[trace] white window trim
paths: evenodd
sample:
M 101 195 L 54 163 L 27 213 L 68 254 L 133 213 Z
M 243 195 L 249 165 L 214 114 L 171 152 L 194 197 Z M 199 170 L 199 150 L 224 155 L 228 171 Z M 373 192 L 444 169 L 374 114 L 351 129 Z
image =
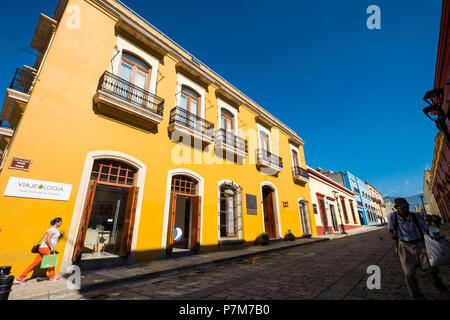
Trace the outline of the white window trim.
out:
M 197 92 L 200 96 L 200 115 L 196 115 L 198 116 L 204 119 L 205 119 L 205 102 L 206 90 L 201 86 L 186 77 L 181 74 L 178 73 L 177 76 L 176 96 L 175 98 L 176 102 L 176 106 L 180 107 L 181 103 L 181 95 L 182 87 L 185 86 L 192 89 Z
M 131 249 L 131 253 L 127 261 L 130 265 L 134 263 L 134 257 L 136 250 L 138 232 L 140 219 L 146 173 L 146 165 L 137 159 L 129 155 L 119 152 L 102 150 L 98 151 L 89 152 L 86 157 L 81 179 L 79 186 L 74 208 L 67 238 L 68 240 L 65 247 L 62 262 L 62 266 L 71 265 L 75 242 L 79 231 L 81 220 L 84 210 L 84 206 L 88 192 L 88 188 L 92 169 L 95 160 L 100 159 L 111 159 L 123 162 L 132 166 L 137 169 L 135 186 L 139 187 L 138 197 L 137 202 Z
M 154 57 L 133 44 L 122 38 L 123 37 L 118 36 L 117 38 L 116 45 L 117 51 L 114 52 L 115 56 L 113 58 L 109 71 L 115 75 L 119 75 L 122 54 L 124 50 L 133 54 L 147 63 L 151 68 L 150 85 L 148 91 L 153 94 L 156 94 L 156 87 L 158 70 L 159 64 L 159 60 Z
M 239 136 L 238 127 L 238 114 L 237 110 L 230 105 L 219 98 L 217 99 L 218 107 L 218 128 L 220 129 L 225 129 L 223 128 L 222 128 L 221 117 L 221 110 L 224 109 L 233 114 L 233 133 L 237 136 Z
M 172 177 L 176 175 L 184 175 L 192 178 L 197 181 L 197 196 L 201 196 L 200 213 L 201 211 L 200 234 L 200 247 L 202 246 L 203 240 L 203 220 L 204 214 L 203 210 L 204 196 L 204 179 L 199 175 L 192 170 L 179 168 L 168 171 L 166 186 L 166 193 L 164 209 L 164 215 L 162 235 L 161 244 L 161 258 L 165 257 L 165 253 L 167 241 L 167 234 L 170 205 L 171 187 L 172 181 Z
M 218 205 L 217 210 L 218 213 L 217 220 L 218 231 L 217 236 L 218 241 L 229 240 L 243 240 L 243 232 L 242 211 L 243 213 L 242 206 L 243 201 L 242 196 L 242 188 L 237 184 L 230 180 L 222 180 L 218 182 L 217 192 L 218 190 L 217 205 Z M 237 224 L 238 222 L 237 229 L 238 229 L 237 236 L 233 237 L 221 237 L 220 234 L 220 187 L 224 184 L 229 184 L 236 188 L 236 198 L 240 198 L 240 204 L 236 213 L 240 219 L 237 219 Z

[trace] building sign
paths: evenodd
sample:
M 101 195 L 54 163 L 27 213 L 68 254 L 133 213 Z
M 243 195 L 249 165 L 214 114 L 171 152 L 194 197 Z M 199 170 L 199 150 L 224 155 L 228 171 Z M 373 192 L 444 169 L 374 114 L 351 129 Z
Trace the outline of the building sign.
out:
M 11 162 L 9 169 L 17 169 L 22 170 L 29 171 L 29 168 L 32 161 L 31 160 L 16 158 L 14 157 Z
M 257 215 L 257 200 L 256 195 L 246 194 L 246 200 L 247 214 L 252 215 Z
M 42 199 L 68 201 L 71 191 L 72 185 L 53 182 L 44 181 L 20 178 L 14 177 L 10 177 L 6 188 L 3 196 Z

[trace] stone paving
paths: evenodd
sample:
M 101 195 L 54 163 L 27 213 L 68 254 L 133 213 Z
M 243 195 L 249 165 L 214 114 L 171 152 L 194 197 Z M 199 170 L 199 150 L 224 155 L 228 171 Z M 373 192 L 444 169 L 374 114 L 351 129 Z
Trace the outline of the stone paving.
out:
M 343 300 L 410 300 L 398 259 L 394 252 L 394 243 L 387 233 L 386 226 L 370 232 L 360 233 L 344 237 L 336 236 L 335 240 L 300 246 L 256 256 L 221 263 L 140 281 L 130 281 L 82 293 L 71 294 L 64 296 L 59 295 L 57 299 L 114 300 L 118 299 L 137 300 L 266 300 L 338 299 Z M 381 289 L 369 290 L 366 285 L 368 275 L 367 267 L 371 265 L 378 265 L 381 270 Z M 437 294 L 423 272 L 418 272 L 419 284 L 425 296 L 429 299 L 437 299 Z M 440 275 L 446 285 L 450 288 L 450 266 L 440 267 Z M 450 225 L 442 226 L 441 232 L 450 240 Z
M 355 300 L 410 300 L 409 295 L 405 286 L 399 261 L 393 250 L 393 242 L 387 234 L 386 227 L 376 231 L 291 249 L 253 258 L 235 261 L 147 281 L 108 288 L 108 291 L 91 292 L 82 299 L 131 299 L 186 300 L 266 300 L 332 299 Z M 381 270 L 381 290 L 367 290 L 366 282 L 369 275 L 366 271 L 369 265 L 378 265 Z M 427 299 L 437 299 L 437 294 L 422 272 L 418 273 L 419 283 Z M 450 266 L 440 267 L 442 280 L 450 287 Z M 446 226 L 445 230 L 450 236 L 450 227 Z

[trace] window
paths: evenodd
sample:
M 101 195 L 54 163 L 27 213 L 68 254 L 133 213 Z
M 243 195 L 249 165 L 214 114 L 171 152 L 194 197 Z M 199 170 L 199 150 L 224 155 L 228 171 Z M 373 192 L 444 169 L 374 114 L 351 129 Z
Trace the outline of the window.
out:
M 193 91 L 193 90 L 183 86 L 182 89 L 181 94 L 180 107 L 184 110 L 197 116 L 200 116 L 200 95 Z
M 117 83 L 115 90 L 116 94 L 121 97 L 139 104 L 144 104 L 147 100 L 147 93 L 150 83 L 151 68 L 142 61 L 136 57 L 127 53 L 123 52 L 122 55 L 119 73 L 119 78 L 122 78 Z
M 130 54 L 123 52 L 122 55 L 119 77 L 129 82 L 142 89 L 147 90 L 149 86 L 150 80 L 151 67 L 150 67 L 138 58 Z
M 239 193 L 234 187 L 227 185 L 222 185 L 220 188 L 220 237 L 236 237 L 238 234 L 238 197 Z
M 227 130 L 225 131 L 233 132 L 234 128 L 234 115 L 230 112 L 227 110 L 222 108 L 221 111 L 221 115 L 220 120 L 221 124 L 221 128 Z
M 270 147 L 269 141 L 269 137 L 268 134 L 262 131 L 260 131 L 260 135 L 261 149 L 263 149 L 267 151 L 269 151 Z
M 292 154 L 293 164 L 294 167 L 300 167 L 299 162 L 299 160 L 297 152 L 294 150 L 292 150 Z
M 137 170 L 125 164 L 118 161 L 108 160 L 96 160 L 93 166 L 90 179 L 96 181 L 100 183 L 112 185 L 118 185 L 133 186 L 134 184 Z
M 177 175 L 172 178 L 172 181 L 171 190 L 173 193 L 189 195 L 195 195 L 196 193 L 196 181 L 190 178 L 185 176 Z

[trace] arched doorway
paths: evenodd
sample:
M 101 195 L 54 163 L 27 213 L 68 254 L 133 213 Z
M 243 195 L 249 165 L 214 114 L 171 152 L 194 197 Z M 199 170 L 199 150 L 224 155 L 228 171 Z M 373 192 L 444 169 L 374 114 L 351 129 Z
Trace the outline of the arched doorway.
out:
M 166 248 L 166 252 L 169 254 L 176 250 L 183 250 L 190 249 L 196 251 L 200 250 L 201 208 L 201 197 L 199 194 L 198 181 L 192 177 L 180 174 L 172 176 L 170 193 L 169 214 Z M 181 234 L 180 237 L 175 238 L 176 234 Z
M 132 166 L 118 160 L 104 159 L 98 159 L 94 161 L 90 175 L 89 185 L 73 253 L 72 261 L 114 257 L 128 257 L 131 253 L 131 249 L 139 188 L 136 185 L 136 179 L 137 169 Z
M 276 218 L 275 203 L 276 205 L 275 198 L 275 191 L 271 186 L 264 185 L 262 188 L 263 207 L 264 221 L 265 232 L 268 234 L 269 238 L 278 238 Z

